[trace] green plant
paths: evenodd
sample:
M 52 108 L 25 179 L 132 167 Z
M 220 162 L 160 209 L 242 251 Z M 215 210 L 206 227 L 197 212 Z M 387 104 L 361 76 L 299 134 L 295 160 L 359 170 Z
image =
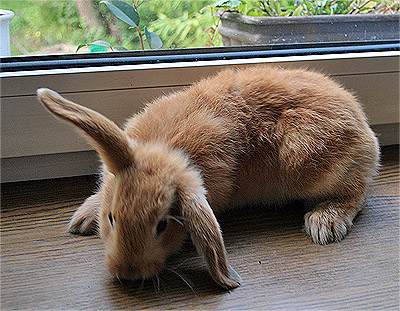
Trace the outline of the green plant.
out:
M 98 52 L 106 51 L 135 50 L 141 49 L 138 33 L 129 25 L 115 17 L 105 4 L 100 4 L 100 0 L 83 0 L 88 3 L 93 2 L 94 10 L 99 12 L 101 22 L 99 27 L 90 27 L 86 22 L 86 17 L 77 9 L 76 0 L 1 0 L 3 9 L 8 9 L 15 12 L 15 16 L 12 20 L 10 29 L 12 44 L 12 55 L 52 54 L 69 53 L 75 52 L 78 45 L 82 43 L 88 43 L 89 51 Z M 209 27 L 215 17 L 207 11 L 200 12 L 202 8 L 214 2 L 214 0 L 152 0 L 144 3 L 137 8 L 140 16 L 140 25 L 148 26 L 148 30 L 156 33 L 163 43 L 162 49 L 175 48 L 203 47 L 209 44 Z M 223 45 L 219 34 L 216 34 L 212 45 L 217 46 Z M 142 29 L 144 42 L 146 40 L 144 30 Z M 83 48 L 78 52 L 83 52 Z
M 210 23 L 215 18 L 214 14 L 210 14 L 200 9 L 210 4 L 213 0 L 176 0 L 172 1 L 158 0 L 154 0 L 146 3 L 146 10 L 140 11 L 140 15 L 149 24 L 151 23 L 152 30 L 158 35 L 162 42 L 164 48 L 180 48 L 221 45 L 222 43 L 217 40 L 209 41 L 209 28 L 207 27 Z M 104 43 L 104 49 L 111 49 Z M 112 49 L 115 50 L 119 47 L 113 46 Z M 91 49 L 95 47 L 92 45 Z
M 210 46 L 214 38 L 221 23 L 221 17 L 227 12 L 239 13 L 243 15 L 256 16 L 284 17 L 288 16 L 323 15 L 346 14 L 390 13 L 398 13 L 400 10 L 399 0 L 377 0 L 373 1 L 369 0 L 218 0 L 213 3 L 203 8 L 203 10 L 208 10 L 213 16 L 217 15 L 220 18 L 214 18 L 211 27 L 208 28 L 210 36 Z
M 158 12 L 154 20 L 151 24 L 153 30 L 159 35 L 163 42 L 165 48 L 201 47 L 207 45 L 209 40 L 207 27 L 213 21 L 214 16 L 205 11 L 201 11 L 202 8 L 212 3 L 212 0 L 198 0 L 196 1 L 188 0 L 160 1 L 158 0 L 148 3 L 148 7 L 154 10 L 154 12 Z
M 218 0 L 213 5 L 212 7 L 225 11 L 237 12 L 244 15 L 257 16 L 303 16 L 345 14 L 358 14 L 381 13 L 395 13 L 399 12 L 399 0 L 377 0 L 373 1 L 369 0 L 278 0 Z
M 210 13 L 213 18 L 212 21 L 212 26 L 206 28 L 206 32 L 207 31 L 209 35 L 209 39 L 206 45 L 209 46 L 214 46 L 214 40 L 218 33 L 217 31 L 221 23 L 220 18 L 216 18 L 216 12 L 220 10 L 221 10 L 221 14 L 220 17 L 226 12 L 232 10 L 234 10 L 243 5 L 242 1 L 240 0 L 219 0 L 214 3 L 206 6 L 201 9 L 201 13 L 202 12 L 206 10 Z
M 157 49 L 161 48 L 163 44 L 161 40 L 157 34 L 148 30 L 147 27 L 144 27 L 144 35 L 143 34 L 142 29 L 140 25 L 140 16 L 138 12 L 138 7 L 142 5 L 146 0 L 132 0 L 132 5 L 124 1 L 120 0 L 104 0 L 99 3 L 105 4 L 113 15 L 121 21 L 129 25 L 131 29 L 135 29 L 138 33 L 140 45 L 142 50 L 144 50 L 144 44 L 143 35 L 146 39 L 148 44 L 151 49 Z M 107 50 L 107 47 L 113 51 L 120 51 L 127 50 L 126 48 L 119 46 L 114 47 L 109 43 L 102 40 L 98 40 L 90 43 L 81 44 L 78 46 L 76 51 L 79 51 L 83 46 L 88 46 L 91 52 L 102 52 Z

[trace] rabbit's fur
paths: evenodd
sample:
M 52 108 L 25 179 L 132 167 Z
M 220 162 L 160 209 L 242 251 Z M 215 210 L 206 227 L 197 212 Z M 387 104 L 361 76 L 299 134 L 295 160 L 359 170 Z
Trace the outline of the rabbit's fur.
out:
M 342 240 L 352 224 L 353 219 L 363 206 L 367 187 L 378 167 L 379 151 L 377 139 L 368 125 L 362 109 L 356 98 L 332 80 L 320 74 L 304 70 L 285 70 L 259 66 L 246 69 L 226 70 L 187 89 L 161 98 L 148 105 L 142 112 L 130 118 L 122 130 L 105 117 L 89 109 L 70 102 L 48 89 L 38 89 L 38 98 L 52 113 L 80 128 L 98 152 L 104 164 L 102 185 L 99 191 L 88 199 L 75 213 L 70 223 L 70 232 L 84 234 L 96 232 L 98 223 L 100 234 L 105 243 L 107 264 L 111 273 L 121 279 L 149 278 L 157 274 L 163 267 L 167 257 L 178 250 L 187 232 L 206 261 L 211 275 L 218 284 L 229 289 L 239 285 L 239 278 L 228 265 L 221 232 L 213 212 L 251 202 L 284 202 L 294 199 L 312 200 L 316 204 L 313 210 L 305 215 L 305 229 L 315 243 L 325 244 Z

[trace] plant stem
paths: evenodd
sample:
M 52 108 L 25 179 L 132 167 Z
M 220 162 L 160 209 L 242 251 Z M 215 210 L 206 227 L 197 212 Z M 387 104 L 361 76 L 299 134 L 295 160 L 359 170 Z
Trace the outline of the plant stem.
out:
M 136 25 L 138 26 L 137 30 L 139 35 L 139 39 L 142 51 L 143 50 L 144 50 L 143 38 L 140 25 Z M 137 11 L 138 11 L 138 7 L 136 2 L 134 1 L 136 0 L 132 0 L 132 3 L 133 5 L 136 10 Z
M 140 26 L 138 24 L 138 30 L 140 45 L 141 45 L 141 49 L 144 50 L 143 38 Z
M 217 21 L 216 22 L 215 16 L 214 9 L 215 8 L 211 7 L 211 13 L 213 20 L 213 27 L 210 27 L 209 30 L 209 38 L 210 36 L 209 42 L 206 43 L 206 46 L 214 46 L 213 41 L 219 27 L 221 18 L 226 11 L 223 11 Z

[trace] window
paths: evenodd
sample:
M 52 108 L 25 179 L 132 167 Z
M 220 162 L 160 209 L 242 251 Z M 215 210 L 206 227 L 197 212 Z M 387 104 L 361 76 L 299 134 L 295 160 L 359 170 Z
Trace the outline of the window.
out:
M 11 56 L 39 55 L 75 53 L 80 46 L 79 52 L 102 52 L 141 49 L 143 42 L 143 48 L 160 47 L 152 38 L 152 32 L 161 38 L 162 49 L 193 48 L 219 46 L 316 42 L 329 42 L 384 40 L 399 39 L 398 28 L 400 4 L 397 0 L 330 0 L 326 1 L 310 0 L 181 0 L 154 0 L 150 1 L 136 0 L 123 0 L 125 5 L 120 6 L 121 0 L 2 0 L 2 8 L 12 11 L 16 14 L 11 20 Z M 138 11 L 129 10 L 134 5 Z
M 129 50 L 139 50 L 141 47 L 138 32 L 130 25 L 121 21 L 113 15 L 103 0 L 2 0 L 2 7 L 12 11 L 16 14 L 11 21 L 11 43 L 13 56 L 75 53 L 79 45 L 102 40 L 109 43 L 113 50 L 118 50 L 122 47 Z M 125 0 L 128 5 L 139 4 L 140 24 L 145 49 L 149 48 L 145 38 L 145 27 L 162 37 L 163 49 L 197 47 L 205 47 L 209 41 L 209 34 L 206 29 L 213 26 L 213 18 L 209 12 L 203 8 L 215 1 L 211 0 L 201 0 L 197 1 L 181 0 L 168 1 L 158 0 L 149 1 L 135 0 Z M 96 45 L 82 48 L 79 52 L 105 52 L 111 49 L 106 46 Z M 214 40 L 212 44 L 221 45 L 221 41 Z

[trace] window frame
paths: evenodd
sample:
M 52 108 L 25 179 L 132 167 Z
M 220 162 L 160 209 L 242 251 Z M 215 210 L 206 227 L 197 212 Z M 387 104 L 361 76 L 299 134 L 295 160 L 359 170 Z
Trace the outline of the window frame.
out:
M 163 63 L 193 62 L 206 61 L 230 60 L 295 56 L 314 55 L 339 54 L 391 51 L 398 51 L 400 46 L 400 40 L 378 40 L 374 41 L 311 43 L 285 44 L 223 47 L 159 50 L 95 53 L 50 55 L 5 57 L 1 58 L 0 68 L 3 73 L 10 72 L 21 72 L 41 70 L 104 67 L 111 66 L 156 64 Z
M 382 44 L 330 45 L 304 46 L 300 49 L 272 49 L 265 47 L 247 47 L 180 50 L 181 54 L 173 54 L 179 51 L 167 51 L 160 54 L 170 59 L 154 61 L 154 57 L 158 57 L 155 51 L 139 52 L 130 52 L 133 63 L 121 61 L 126 54 L 103 53 L 89 56 L 98 63 L 90 62 L 82 55 L 34 57 L 23 57 L 24 59 L 7 58 L 1 65 L 8 68 L 0 73 L 1 82 L 2 140 L 1 165 L 2 182 L 8 182 L 92 174 L 98 171 L 98 164 L 96 153 L 70 127 L 51 117 L 37 102 L 35 93 L 38 87 L 47 87 L 52 88 L 71 99 L 101 112 L 120 124 L 133 113 L 141 109 L 144 103 L 161 94 L 177 90 L 227 67 L 236 67 L 258 64 L 268 64 L 285 68 L 292 67 L 310 68 L 331 75 L 366 100 L 367 114 L 376 113 L 380 116 L 370 116 L 374 130 L 379 133 L 381 144 L 398 144 L 398 118 L 400 41 Z M 375 93 L 368 89 L 368 81 L 375 81 L 379 86 Z M 60 65 L 64 60 L 80 62 L 79 66 Z M 120 103 L 108 103 L 107 100 L 118 99 Z M 47 61 L 50 65 L 46 65 L 37 61 Z M 138 58 L 148 57 L 147 61 Z M 109 62 L 104 62 L 105 55 Z M 393 94 L 387 99 L 389 92 Z

